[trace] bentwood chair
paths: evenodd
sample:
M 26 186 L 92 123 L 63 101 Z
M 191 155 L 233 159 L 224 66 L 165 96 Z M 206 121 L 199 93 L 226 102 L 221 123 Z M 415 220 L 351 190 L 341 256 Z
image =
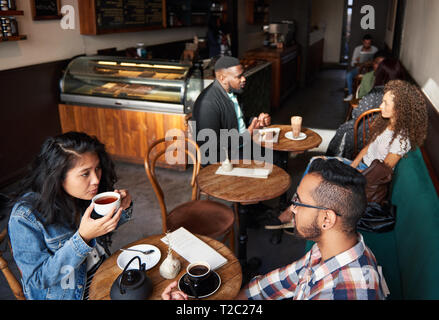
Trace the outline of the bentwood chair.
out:
M 358 130 L 361 123 L 362 131 L 362 136 L 363 146 L 367 145 L 366 144 L 366 135 L 372 124 L 375 119 L 376 114 L 381 112 L 380 108 L 375 108 L 366 111 L 359 116 L 355 122 L 354 127 L 354 156 L 356 156 L 358 151 Z
M 25 300 L 25 298 L 22 287 L 20 283 L 15 276 L 11 271 L 9 268 L 8 263 L 2 256 L 3 253 L 0 249 L 0 268 L 4 275 L 9 286 L 17 300 Z M 0 234 L 0 245 L 2 245 L 5 241 L 6 243 L 8 238 L 7 233 L 7 228 L 5 228 Z M 10 248 L 10 243 L 9 246 Z
M 235 215 L 232 209 L 226 205 L 212 200 L 200 200 L 196 181 L 196 177 L 200 169 L 201 162 L 201 156 L 198 145 L 192 140 L 187 138 L 182 138 L 172 141 L 178 144 L 177 150 L 165 146 L 170 143 L 163 138 L 152 143 L 147 149 L 146 155 L 144 159 L 144 166 L 147 174 L 160 205 L 162 220 L 162 229 L 164 233 L 170 231 L 183 227 L 193 233 L 207 236 L 215 239 L 222 238 L 222 243 L 229 239 L 231 251 L 235 252 L 234 243 L 234 229 Z M 155 173 L 156 163 L 159 157 L 176 151 L 188 156 L 192 160 L 193 166 L 191 182 L 192 192 L 191 200 L 180 205 L 168 212 L 165 201 L 165 194 L 160 186 Z M 184 149 L 184 154 L 181 150 Z

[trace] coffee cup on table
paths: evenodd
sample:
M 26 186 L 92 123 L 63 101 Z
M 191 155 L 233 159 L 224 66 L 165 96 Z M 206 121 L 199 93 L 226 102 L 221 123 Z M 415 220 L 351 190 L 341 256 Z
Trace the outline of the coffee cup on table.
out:
M 210 274 L 211 270 L 209 263 L 205 261 L 198 261 L 189 264 L 186 269 L 187 273 L 191 279 L 196 280 L 200 280 L 204 279 Z
M 302 121 L 302 117 L 298 116 L 292 116 L 291 119 L 291 123 L 292 133 L 294 138 L 298 138 L 300 136 L 301 130 Z
M 211 268 L 208 262 L 204 261 L 198 261 L 189 264 L 186 269 L 187 274 L 185 282 L 190 288 L 194 296 L 198 299 L 198 294 L 199 288 L 202 284 L 202 281 L 206 279 L 210 276 L 211 272 Z
M 102 216 L 115 212 L 119 209 L 121 202 L 120 194 L 115 192 L 106 192 L 98 194 L 92 198 L 92 202 L 94 203 L 94 211 L 98 214 Z

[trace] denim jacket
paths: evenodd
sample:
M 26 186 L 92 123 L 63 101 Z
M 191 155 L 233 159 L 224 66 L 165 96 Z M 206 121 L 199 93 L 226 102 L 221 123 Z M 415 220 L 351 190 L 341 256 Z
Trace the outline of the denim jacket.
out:
M 14 259 L 22 275 L 21 281 L 26 298 L 33 300 L 82 300 L 86 282 L 86 258 L 96 244 L 96 239 L 92 239 L 88 244 L 82 239 L 78 232 L 60 224 L 42 225 L 40 214 L 23 201 L 18 201 L 12 209 L 8 225 L 8 231 L 11 243 Z M 124 210 L 118 225 L 130 220 L 131 216 L 132 206 L 126 210 Z

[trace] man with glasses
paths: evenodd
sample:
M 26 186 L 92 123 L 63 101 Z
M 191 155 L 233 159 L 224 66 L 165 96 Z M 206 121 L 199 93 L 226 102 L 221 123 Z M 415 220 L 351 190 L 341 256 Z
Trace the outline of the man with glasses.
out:
M 297 237 L 307 239 L 315 242 L 314 246 L 304 257 L 293 263 L 270 272 L 263 276 L 254 277 L 241 291 L 236 299 L 292 299 L 296 300 L 319 299 L 331 300 L 336 299 L 357 299 L 361 300 L 384 299 L 382 284 L 384 280 L 378 272 L 377 263 L 373 254 L 365 244 L 361 234 L 357 233 L 356 228 L 357 223 L 366 208 L 365 179 L 362 174 L 353 168 L 335 159 L 326 160 L 322 159 L 315 159 L 312 163 L 308 172 L 301 181 L 291 202 L 292 222 L 295 227 L 294 232 Z

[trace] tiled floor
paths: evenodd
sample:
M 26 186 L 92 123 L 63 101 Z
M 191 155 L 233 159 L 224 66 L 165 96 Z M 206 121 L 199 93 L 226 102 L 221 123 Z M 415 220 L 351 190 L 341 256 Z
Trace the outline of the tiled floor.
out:
M 283 104 L 282 108 L 274 112 L 272 116 L 272 124 L 288 124 L 290 116 L 299 115 L 303 117 L 303 125 L 317 131 L 323 138 L 322 144 L 317 148 L 303 154 L 295 156 L 291 155 L 288 170 L 292 177 L 292 183 L 290 194 L 294 191 L 309 159 L 313 156 L 324 153 L 335 129 L 344 121 L 347 105 L 343 102 L 344 70 L 326 70 L 321 72 L 316 80 L 306 89 L 296 91 Z M 112 249 L 113 252 L 127 244 L 149 235 L 161 233 L 161 220 L 159 206 L 150 184 L 146 176 L 143 166 L 118 162 L 116 168 L 119 179 L 117 187 L 129 189 L 135 204 L 134 219 L 122 226 L 114 233 Z M 275 268 L 289 263 L 301 257 L 304 252 L 304 242 L 294 239 L 291 235 L 283 234 L 281 243 L 274 245 L 269 242 L 273 231 L 267 231 L 261 226 L 248 229 L 248 257 L 259 257 L 262 261 L 259 273 L 265 273 Z M 189 180 L 191 174 L 190 170 L 180 172 L 164 169 L 158 169 L 159 180 L 163 187 L 168 207 L 172 208 L 183 201 L 189 200 L 190 196 Z M 0 280 L 0 299 L 14 299 L 2 274 Z M 7 218 L 0 220 L 0 231 L 7 224 Z M 13 262 L 11 266 L 14 273 L 19 274 Z M 6 252 L 4 256 L 11 262 L 10 253 Z M 265 203 L 270 206 L 275 206 L 277 201 Z M 11 188 L 6 188 L 0 192 L 8 193 Z M 0 249 L 4 250 L 3 245 Z

